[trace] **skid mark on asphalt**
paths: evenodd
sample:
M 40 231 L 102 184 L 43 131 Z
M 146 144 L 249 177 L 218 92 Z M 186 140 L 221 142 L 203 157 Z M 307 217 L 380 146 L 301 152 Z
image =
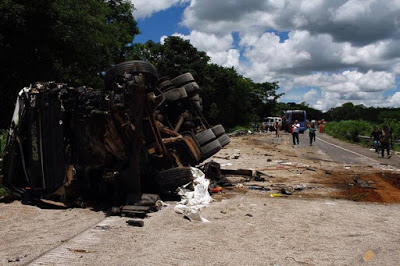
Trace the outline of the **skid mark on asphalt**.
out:
M 108 217 L 102 221 L 91 227 L 82 233 L 73 238 L 67 242 L 46 253 L 29 264 L 27 265 L 67 265 L 82 264 L 82 259 L 87 253 L 96 253 L 96 246 L 98 246 L 103 236 L 108 233 L 108 231 L 111 227 L 116 225 L 120 217 L 116 217 Z

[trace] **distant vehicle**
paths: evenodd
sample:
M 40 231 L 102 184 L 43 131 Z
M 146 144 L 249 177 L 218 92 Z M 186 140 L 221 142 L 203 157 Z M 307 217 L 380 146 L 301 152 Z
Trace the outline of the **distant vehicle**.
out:
M 279 126 L 282 127 L 282 118 L 280 117 L 267 117 L 263 119 L 263 125 L 265 129 L 270 129 L 268 130 L 272 131 L 276 130 L 274 128 L 275 123 L 278 122 Z
M 288 110 L 284 112 L 284 130 L 285 128 L 288 132 L 292 131 L 290 130 L 290 126 L 296 121 L 294 120 L 298 120 L 300 127 L 299 132 L 303 134 L 307 127 L 306 122 L 307 119 L 305 110 Z

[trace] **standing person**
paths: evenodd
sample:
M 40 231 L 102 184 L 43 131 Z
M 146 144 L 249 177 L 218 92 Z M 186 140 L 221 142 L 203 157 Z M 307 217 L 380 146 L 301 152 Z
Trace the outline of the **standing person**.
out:
M 279 133 L 280 127 L 278 122 L 275 122 L 274 128 L 275 130 L 275 136 L 278 137 L 279 137 Z
M 380 135 L 381 135 L 379 131 L 375 125 L 372 132 L 371 131 L 370 139 L 373 139 L 375 151 L 377 153 L 379 153 L 379 143 Z
M 384 151 L 386 148 L 387 152 L 387 157 L 388 159 L 391 158 L 390 152 L 390 148 L 391 132 L 390 133 L 389 128 L 386 124 L 383 128 L 382 133 L 380 137 L 381 147 L 381 153 L 382 159 L 384 156 Z
M 321 123 L 319 127 L 319 132 L 322 133 L 323 133 L 323 123 Z
M 297 145 L 299 145 L 299 133 L 300 123 L 299 125 L 298 120 L 295 120 L 295 122 L 292 126 L 293 130 L 292 129 L 293 145 L 296 145 L 296 139 L 297 141 Z
M 313 139 L 315 143 L 316 137 L 315 128 L 315 124 L 313 123 L 312 122 L 309 128 L 309 134 L 310 142 L 310 146 L 312 146 L 312 145 Z

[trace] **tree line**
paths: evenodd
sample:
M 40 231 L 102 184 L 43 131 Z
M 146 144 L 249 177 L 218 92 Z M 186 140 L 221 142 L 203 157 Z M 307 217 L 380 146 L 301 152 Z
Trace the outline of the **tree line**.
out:
M 172 78 L 190 71 L 202 89 L 204 114 L 211 124 L 220 123 L 229 128 L 239 124 L 244 125 L 260 119 L 273 111 L 280 96 L 277 92 L 279 87 L 277 83 L 257 83 L 241 75 L 233 68 L 227 68 L 210 63 L 210 57 L 204 52 L 199 51 L 187 41 L 177 37 L 168 37 L 163 44 L 150 41 L 143 44 L 132 44 L 135 36 L 141 32 L 132 14 L 134 7 L 128 0 L 39 0 L 33 1 L 25 0 L 0 0 L 0 72 L 2 77 L 0 104 L 1 111 L 0 128 L 8 128 L 17 92 L 24 87 L 36 81 L 51 81 L 64 82 L 72 86 L 90 86 L 100 90 L 104 88 L 103 78 L 105 71 L 113 65 L 127 60 L 146 60 L 155 65 L 159 72 L 159 77 L 168 76 Z

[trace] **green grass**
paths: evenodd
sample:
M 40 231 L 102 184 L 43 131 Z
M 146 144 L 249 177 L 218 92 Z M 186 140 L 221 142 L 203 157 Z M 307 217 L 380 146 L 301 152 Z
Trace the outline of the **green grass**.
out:
M 6 141 L 7 137 L 7 131 L 5 130 L 0 130 L 0 155 L 2 155 L 3 154 Z
M 0 185 L 0 197 L 8 195 L 10 192 L 7 188 L 2 185 Z
M 353 143 L 356 143 L 362 146 L 368 147 L 372 147 L 373 145 L 371 141 L 359 139 L 358 135 L 366 136 L 370 136 L 374 126 L 377 126 L 378 130 L 382 129 L 383 125 L 388 125 L 392 131 L 392 135 L 393 139 L 400 139 L 399 128 L 399 123 L 395 121 L 387 120 L 380 124 L 373 124 L 369 122 L 363 121 L 358 121 L 348 120 L 337 122 L 335 121 L 327 123 L 324 127 L 324 132 L 338 139 Z M 394 144 L 391 149 L 397 151 L 400 149 L 399 145 Z

